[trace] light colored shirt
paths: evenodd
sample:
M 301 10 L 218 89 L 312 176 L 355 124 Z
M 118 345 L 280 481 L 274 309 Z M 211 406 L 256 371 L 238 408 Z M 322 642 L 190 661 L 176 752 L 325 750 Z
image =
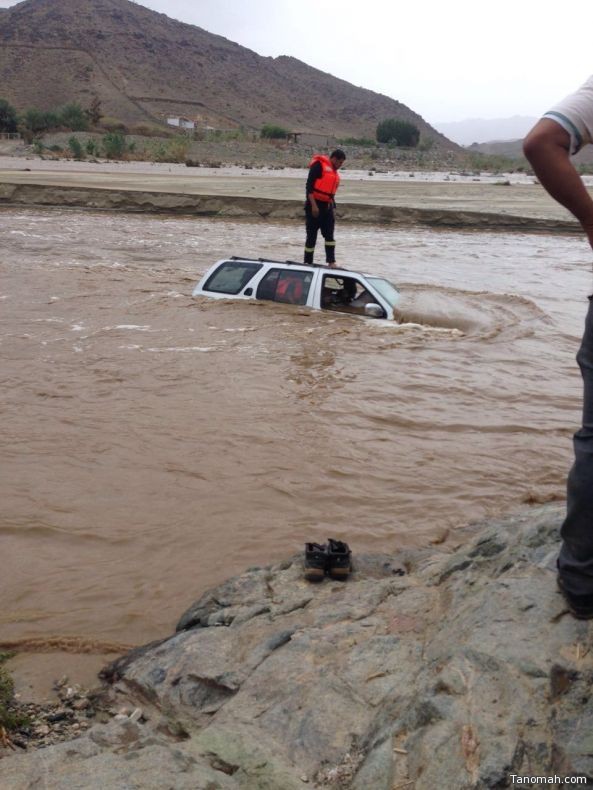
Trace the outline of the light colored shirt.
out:
M 575 155 L 584 145 L 593 143 L 593 74 L 576 92 L 566 97 L 544 114 L 543 118 L 548 118 L 555 121 L 565 129 L 570 136 L 570 153 Z

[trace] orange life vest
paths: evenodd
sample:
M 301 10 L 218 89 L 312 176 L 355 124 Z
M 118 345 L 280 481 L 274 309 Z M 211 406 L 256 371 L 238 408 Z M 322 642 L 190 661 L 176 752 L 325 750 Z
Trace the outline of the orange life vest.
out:
M 322 175 L 314 182 L 312 194 L 315 199 L 324 202 L 331 202 L 336 194 L 340 181 L 340 177 L 338 171 L 334 169 L 332 164 L 328 156 L 316 154 L 311 161 L 309 167 L 311 167 L 317 162 L 321 162 L 322 171 Z
M 286 302 L 293 304 L 300 304 L 303 297 L 304 292 L 302 279 L 289 274 L 280 279 L 279 279 L 276 290 L 276 300 Z

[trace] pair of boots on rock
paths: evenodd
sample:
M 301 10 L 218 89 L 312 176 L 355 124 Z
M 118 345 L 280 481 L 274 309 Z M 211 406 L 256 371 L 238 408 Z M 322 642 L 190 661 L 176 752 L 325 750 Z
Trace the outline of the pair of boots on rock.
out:
M 322 581 L 325 575 L 338 580 L 346 580 L 352 571 L 351 551 L 347 543 L 329 538 L 327 544 L 305 543 L 304 576 L 308 581 L 317 582 Z

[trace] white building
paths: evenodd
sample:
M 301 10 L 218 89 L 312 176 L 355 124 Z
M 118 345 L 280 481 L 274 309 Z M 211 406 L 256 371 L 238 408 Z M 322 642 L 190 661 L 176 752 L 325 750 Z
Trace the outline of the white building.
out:
M 167 124 L 171 126 L 187 129 L 195 129 L 195 122 L 192 120 L 185 117 L 180 116 L 178 117 L 167 117 Z

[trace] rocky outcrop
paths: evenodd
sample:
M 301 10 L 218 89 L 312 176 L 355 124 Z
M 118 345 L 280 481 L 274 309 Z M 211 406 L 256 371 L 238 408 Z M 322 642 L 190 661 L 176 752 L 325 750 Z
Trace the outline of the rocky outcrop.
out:
M 570 616 L 555 586 L 554 570 L 561 510 L 550 506 L 482 526 L 468 543 L 451 554 L 430 548 L 397 556 L 359 556 L 354 574 L 345 584 L 328 579 L 316 586 L 303 581 L 299 557 L 271 567 L 251 569 L 206 594 L 182 615 L 176 635 L 125 655 L 103 672 L 115 705 L 126 703 L 137 709 L 94 727 L 77 740 L 0 761 L 0 786 L 13 790 L 34 787 L 181 788 L 291 790 L 305 786 L 384 790 L 395 788 L 470 790 L 511 787 L 514 776 L 593 776 L 593 705 L 589 699 L 593 670 L 591 626 Z

